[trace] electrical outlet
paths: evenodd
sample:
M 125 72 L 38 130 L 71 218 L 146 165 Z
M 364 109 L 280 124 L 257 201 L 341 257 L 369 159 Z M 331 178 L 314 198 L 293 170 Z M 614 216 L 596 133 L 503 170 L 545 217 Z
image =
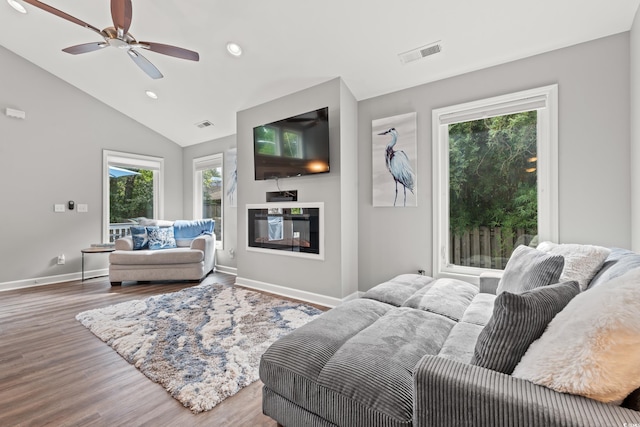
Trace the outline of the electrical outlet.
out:
M 84 213 L 88 212 L 88 204 L 77 204 L 77 212 L 80 213 Z
M 64 265 L 65 263 L 65 256 L 64 254 L 60 254 L 58 257 L 57 262 L 58 265 Z
M 63 204 L 55 204 L 54 207 L 54 212 L 65 212 L 65 205 Z

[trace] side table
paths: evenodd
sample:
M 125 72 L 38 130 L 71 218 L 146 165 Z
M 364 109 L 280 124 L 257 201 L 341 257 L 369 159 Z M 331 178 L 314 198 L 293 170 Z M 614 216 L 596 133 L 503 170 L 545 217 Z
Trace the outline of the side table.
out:
M 86 248 L 81 250 L 82 256 L 82 281 L 83 283 L 85 279 L 84 266 L 84 258 L 85 254 L 100 253 L 109 253 L 115 251 L 115 247 L 89 247 L 91 248 Z

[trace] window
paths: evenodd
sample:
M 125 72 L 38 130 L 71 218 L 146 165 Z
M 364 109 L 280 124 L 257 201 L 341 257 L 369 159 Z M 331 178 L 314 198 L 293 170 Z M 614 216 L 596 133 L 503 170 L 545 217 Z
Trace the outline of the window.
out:
M 213 155 L 193 159 L 194 185 L 194 201 L 193 214 L 195 219 L 211 218 L 215 220 L 214 232 L 216 235 L 216 245 L 221 248 L 223 237 L 223 173 L 223 154 L 215 154 Z
M 103 155 L 103 242 L 113 242 L 119 237 L 130 234 L 129 230 L 130 226 L 136 224 L 136 219 L 140 217 L 163 219 L 163 179 L 164 159 L 155 157 L 104 150 Z
M 433 110 L 434 172 L 434 275 L 469 275 L 476 276 L 485 269 L 503 269 L 514 248 L 520 244 L 529 244 L 533 239 L 557 241 L 558 234 L 557 145 L 557 85 L 546 87 L 440 109 Z

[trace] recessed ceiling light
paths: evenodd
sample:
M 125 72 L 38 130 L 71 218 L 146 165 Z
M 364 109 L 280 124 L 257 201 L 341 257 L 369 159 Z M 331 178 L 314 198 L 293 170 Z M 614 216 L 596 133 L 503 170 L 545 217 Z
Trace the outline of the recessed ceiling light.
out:
M 23 5 L 19 3 L 15 0 L 7 0 L 8 4 L 17 11 L 26 15 L 27 11 Z
M 150 90 L 145 91 L 145 92 L 148 97 L 152 99 L 158 99 L 158 95 L 154 92 Z
M 233 42 L 229 42 L 228 44 L 227 42 L 227 49 L 230 54 L 234 56 L 240 56 L 242 53 L 242 48 L 237 44 Z

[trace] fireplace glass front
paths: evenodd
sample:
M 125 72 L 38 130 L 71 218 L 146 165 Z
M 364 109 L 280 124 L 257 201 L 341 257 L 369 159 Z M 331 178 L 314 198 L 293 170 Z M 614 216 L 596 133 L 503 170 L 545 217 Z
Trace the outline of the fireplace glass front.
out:
M 320 254 L 320 237 L 319 224 L 320 208 L 306 207 L 271 207 L 267 208 L 248 209 L 248 247 L 314 254 Z

